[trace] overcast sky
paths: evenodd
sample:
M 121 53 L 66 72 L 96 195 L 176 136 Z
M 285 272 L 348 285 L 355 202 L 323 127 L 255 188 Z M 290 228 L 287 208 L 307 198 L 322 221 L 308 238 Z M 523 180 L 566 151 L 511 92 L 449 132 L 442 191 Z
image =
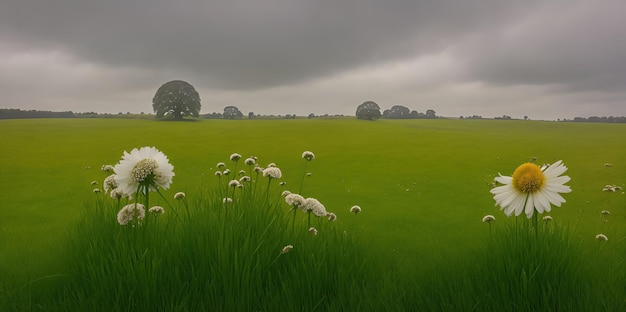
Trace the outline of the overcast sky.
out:
M 83 112 L 152 112 L 152 97 L 161 84 L 171 80 L 185 80 L 194 86 L 201 96 L 203 113 L 222 112 L 225 106 L 235 105 L 245 114 L 251 111 L 260 114 L 354 114 L 357 106 L 367 100 L 375 100 L 384 110 L 398 104 L 420 112 L 432 109 L 442 116 L 479 115 L 486 117 L 509 115 L 515 118 L 549 119 L 597 116 L 626 116 L 626 1 L 618 0 L 203 0 L 1 0 L 0 9 L 0 108 L 11 108 Z

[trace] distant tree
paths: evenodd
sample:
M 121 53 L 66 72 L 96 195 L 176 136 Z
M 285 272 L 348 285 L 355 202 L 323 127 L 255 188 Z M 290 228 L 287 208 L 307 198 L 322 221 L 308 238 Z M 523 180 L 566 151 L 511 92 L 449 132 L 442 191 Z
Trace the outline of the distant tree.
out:
M 414 111 L 411 111 L 409 115 L 410 117 L 411 118 L 416 119 L 414 118 L 419 118 L 419 114 L 416 110 L 412 110 Z
M 184 116 L 189 116 L 198 117 L 201 106 L 199 94 L 192 85 L 184 81 L 178 80 L 173 80 L 162 85 L 157 91 L 153 99 L 153 108 L 157 118 L 163 118 L 177 120 L 182 120 Z
M 530 118 L 526 115 L 522 118 L 524 118 L 524 120 L 528 120 Z
M 390 116 L 387 118 L 398 119 L 405 119 L 410 117 L 410 110 L 406 107 L 399 105 L 394 105 L 390 110 Z
M 239 118 L 243 117 L 243 115 L 236 106 L 227 106 L 224 108 L 223 117 L 225 119 L 232 119 Z
M 385 110 L 384 110 L 382 114 L 382 118 L 393 118 L 391 117 L 392 113 L 391 109 L 387 109 Z
M 253 112 L 249 112 L 248 114 L 248 118 L 250 119 L 254 119 L 255 118 L 255 114 Z
M 308 119 L 311 119 L 315 117 L 314 113 L 310 113 L 308 116 Z
M 437 118 L 436 113 L 434 110 L 430 109 L 428 110 L 427 110 L 425 114 L 425 118 Z
M 357 119 L 375 120 L 381 117 L 380 108 L 375 102 L 371 101 L 366 101 L 357 107 L 356 115 Z

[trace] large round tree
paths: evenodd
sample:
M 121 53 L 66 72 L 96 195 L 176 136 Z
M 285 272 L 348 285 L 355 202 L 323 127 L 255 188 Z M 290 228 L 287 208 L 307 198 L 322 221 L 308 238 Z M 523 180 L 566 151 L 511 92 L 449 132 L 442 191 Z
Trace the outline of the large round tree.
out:
M 357 107 L 356 115 L 357 119 L 375 120 L 381 117 L 380 108 L 375 102 L 371 101 L 366 101 Z
M 184 116 L 189 116 L 198 117 L 201 106 L 199 94 L 192 85 L 184 81 L 178 80 L 173 80 L 162 85 L 157 91 L 153 99 L 153 108 L 157 118 L 164 118 L 176 120 L 182 120 Z

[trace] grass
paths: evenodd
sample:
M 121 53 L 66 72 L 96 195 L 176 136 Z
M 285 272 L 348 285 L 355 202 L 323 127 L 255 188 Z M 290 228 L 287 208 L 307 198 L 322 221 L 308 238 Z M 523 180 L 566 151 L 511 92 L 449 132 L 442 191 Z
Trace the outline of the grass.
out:
M 195 122 L 171 123 L 148 120 L 49 120 L 1 120 L 0 131 L 6 134 L 0 156 L 5 165 L 0 170 L 0 190 L 3 200 L 0 227 L 0 274 L 5 277 L 0 285 L 0 297 L 6 306 L 42 309 L 79 303 L 89 297 L 64 293 L 51 297 L 52 289 L 71 284 L 66 261 L 82 259 L 66 252 L 73 241 L 78 251 L 83 241 L 74 242 L 78 233 L 90 232 L 84 226 L 97 225 L 92 234 L 121 231 L 115 222 L 98 224 L 90 213 L 97 195 L 91 192 L 91 180 L 103 181 L 100 165 L 117 163 L 122 151 L 142 146 L 156 146 L 168 156 L 176 172 L 172 189 L 163 193 L 169 199 L 179 190 L 192 196 L 216 189 L 215 163 L 226 160 L 232 152 L 258 156 L 262 166 L 274 161 L 283 171 L 286 190 L 300 187 L 303 151 L 312 150 L 318 157 L 308 165 L 303 195 L 316 197 L 338 216 L 337 229 L 352 227 L 358 234 L 354 259 L 335 259 L 338 266 L 363 258 L 364 269 L 353 277 L 369 281 L 357 290 L 375 299 L 342 301 L 335 305 L 317 301 L 296 291 L 306 286 L 284 276 L 291 288 L 282 291 L 299 300 L 291 300 L 285 310 L 298 306 L 332 311 L 361 304 L 363 308 L 389 307 L 418 310 L 446 310 L 450 308 L 488 310 L 525 310 L 530 306 L 513 306 L 501 298 L 527 303 L 540 310 L 577 308 L 565 302 L 582 303 L 585 311 L 624 307 L 626 290 L 620 281 L 625 277 L 623 259 L 626 249 L 626 200 L 624 194 L 601 192 L 605 183 L 623 186 L 626 173 L 626 147 L 622 142 L 626 133 L 625 125 L 560 123 L 533 121 L 453 120 L 382 120 L 374 122 L 355 120 L 210 120 Z M 540 254 L 537 258 L 564 267 L 552 275 L 527 277 L 528 295 L 537 298 L 536 291 L 550 292 L 536 283 L 544 279 L 554 280 L 569 272 L 572 277 L 551 286 L 562 290 L 544 302 L 530 301 L 506 291 L 525 287 L 519 269 L 506 272 L 507 264 L 529 263 L 533 253 L 512 259 L 507 251 L 528 248 L 509 244 L 528 240 L 513 239 L 516 218 L 507 218 L 493 206 L 489 184 L 498 172 L 509 176 L 517 165 L 537 156 L 539 163 L 564 159 L 574 192 L 565 195 L 568 202 L 551 213 L 560 229 L 543 247 L 566 252 Z M 215 292 L 202 303 L 226 309 L 234 306 Z M 480 220 L 485 213 L 496 215 L 492 234 Z M 251 303 L 241 309 L 282 307 L 277 302 Z M 347 210 L 356 203 L 364 209 L 356 223 Z M 266 292 L 268 284 L 260 279 L 246 293 Z M 212 224 L 219 223 L 216 216 L 200 214 L 197 219 Z M 334 284 L 339 292 L 355 286 L 349 280 Z M 248 276 L 256 276 L 252 268 L 266 267 L 268 263 L 249 263 Z M 603 232 L 610 239 L 600 246 L 594 235 Z M 295 276 L 296 265 L 275 272 Z M 228 285 L 220 289 L 243 291 L 242 285 Z M 212 198 L 202 198 L 194 206 L 207 206 Z M 181 280 L 167 280 L 168 285 L 185 285 Z M 600 210 L 610 210 L 606 224 Z M 189 293 L 188 302 L 182 299 L 178 304 L 190 303 L 195 296 Z M 146 301 L 159 293 L 144 293 Z M 585 292 L 578 302 L 569 299 Z M 113 295 L 102 290 L 102 300 Z M 185 261 L 200 261 L 193 254 Z M 175 309 L 177 303 L 161 304 Z M 330 246 L 341 246 L 337 238 Z M 198 246 L 181 246 L 184 251 Z M 484 292 L 492 285 L 499 285 L 491 291 Z M 221 232 L 206 232 L 214 237 Z M 184 237 L 181 232 L 170 237 Z

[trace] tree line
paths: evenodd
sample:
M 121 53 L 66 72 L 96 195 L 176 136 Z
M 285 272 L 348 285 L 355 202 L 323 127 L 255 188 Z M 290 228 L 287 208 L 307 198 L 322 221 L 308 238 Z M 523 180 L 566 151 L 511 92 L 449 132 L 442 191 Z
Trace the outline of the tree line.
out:
M 433 119 L 438 118 L 435 111 L 431 109 L 429 109 L 424 113 L 413 110 L 401 105 L 395 105 L 390 108 L 385 110 L 381 113 L 381 109 L 379 105 L 373 101 L 366 101 L 357 107 L 356 114 L 357 119 L 373 120 L 381 118 L 388 119 Z

